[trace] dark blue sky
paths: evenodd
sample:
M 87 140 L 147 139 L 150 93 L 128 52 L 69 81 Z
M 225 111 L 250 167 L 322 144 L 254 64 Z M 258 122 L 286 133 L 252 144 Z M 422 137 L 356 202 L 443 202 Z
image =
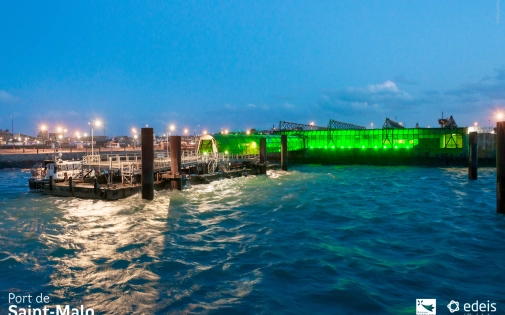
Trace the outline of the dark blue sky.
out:
M 381 1 L 149 1 L 145 2 L 109 1 L 56 2 L 48 1 L 0 1 L 0 129 L 10 129 L 13 115 L 15 132 L 35 134 L 42 123 L 53 129 L 60 125 L 72 132 L 89 130 L 88 122 L 96 118 L 104 120 L 107 135 L 129 134 L 132 127 L 151 126 L 160 134 L 168 124 L 174 124 L 179 129 L 218 131 L 222 128 L 241 130 L 252 128 L 267 129 L 281 120 L 324 125 L 331 119 L 379 128 L 387 116 L 412 127 L 418 122 L 422 126 L 435 126 L 442 113 L 454 116 L 459 125 L 495 123 L 494 113 L 505 107 L 505 10 L 500 18 L 496 0 L 470 1 Z

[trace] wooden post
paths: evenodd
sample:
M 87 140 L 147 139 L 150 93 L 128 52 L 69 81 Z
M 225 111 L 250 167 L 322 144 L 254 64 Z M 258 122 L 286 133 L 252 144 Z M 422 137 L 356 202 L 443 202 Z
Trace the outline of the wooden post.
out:
M 95 195 L 98 194 L 98 180 L 95 174 L 93 189 L 93 191 Z
M 505 213 L 505 122 L 497 122 L 495 144 L 496 142 L 496 168 L 497 176 L 496 189 L 497 213 Z
M 286 171 L 287 171 L 287 135 L 281 135 L 281 170 Z
M 70 176 L 68 180 L 69 186 L 69 190 L 72 196 L 74 196 L 73 185 L 73 178 L 71 177 Z
M 53 176 L 51 176 L 53 175 L 49 176 L 49 188 L 51 192 L 53 189 Z
M 478 160 L 477 149 L 477 132 L 470 132 L 469 135 L 469 153 L 468 174 L 468 178 L 474 180 L 478 179 L 477 178 L 477 164 Z
M 154 153 L 153 140 L 154 142 L 153 128 L 141 128 L 141 156 L 142 174 L 141 178 L 142 186 L 142 199 L 150 200 L 154 200 Z
M 265 173 L 266 175 L 266 167 L 267 157 L 266 142 L 266 138 L 260 138 L 260 174 L 264 175 Z
M 37 155 L 39 153 L 39 149 L 37 147 Z
M 170 136 L 170 144 L 171 172 L 174 178 L 171 182 L 171 190 L 182 190 L 182 179 L 176 177 L 180 176 L 182 166 L 181 155 L 182 150 L 181 149 L 181 136 Z

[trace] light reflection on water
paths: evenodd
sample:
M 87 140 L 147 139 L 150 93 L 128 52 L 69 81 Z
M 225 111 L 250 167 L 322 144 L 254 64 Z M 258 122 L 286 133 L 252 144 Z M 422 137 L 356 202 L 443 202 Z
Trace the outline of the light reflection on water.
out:
M 499 284 L 505 281 L 504 251 L 505 218 L 494 213 L 494 169 L 479 169 L 479 181 L 467 181 L 467 169 L 457 168 L 369 167 L 326 167 L 310 165 L 297 167 L 289 173 L 274 171 L 267 176 L 237 178 L 189 188 L 181 192 L 157 191 L 153 202 L 142 201 L 139 195 L 115 202 L 109 202 L 50 197 L 27 192 L 26 180 L 29 174 L 18 170 L 1 170 L 4 180 L 0 189 L 0 288 L 4 299 L 7 292 L 42 293 L 50 295 L 52 304 L 86 305 L 103 314 L 230 313 L 294 313 L 413 314 L 415 298 L 436 298 L 445 303 L 453 299 L 492 299 L 505 307 Z M 6 301 L 2 298 L 0 305 L 6 308 Z

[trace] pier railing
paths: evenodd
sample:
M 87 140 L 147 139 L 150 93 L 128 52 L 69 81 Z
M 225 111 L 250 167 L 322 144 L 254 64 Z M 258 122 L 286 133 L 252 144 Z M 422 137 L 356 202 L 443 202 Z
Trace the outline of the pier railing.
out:
M 83 156 L 83 168 L 109 171 L 112 170 L 120 170 L 122 174 L 129 176 L 128 181 L 132 180 L 131 176 L 140 174 L 141 170 L 141 155 L 136 153 L 134 154 L 126 154 L 122 155 L 118 154 L 91 155 Z M 218 168 L 222 170 L 228 170 L 232 162 L 259 162 L 259 154 L 239 154 L 217 153 L 206 153 L 202 155 L 195 151 L 182 151 L 181 161 L 182 167 L 194 166 L 200 164 L 207 164 L 209 172 L 215 172 Z M 169 153 L 165 152 L 155 152 L 154 165 L 155 172 L 161 172 L 170 170 L 171 159 Z

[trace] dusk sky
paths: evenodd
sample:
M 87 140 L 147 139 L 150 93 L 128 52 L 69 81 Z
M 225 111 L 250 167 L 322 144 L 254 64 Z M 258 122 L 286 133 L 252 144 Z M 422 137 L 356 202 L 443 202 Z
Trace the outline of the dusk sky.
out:
M 97 118 L 104 121 L 107 135 L 129 135 L 132 127 L 150 126 L 160 135 L 169 124 L 174 124 L 179 135 L 183 129 L 214 132 L 224 128 L 232 130 L 265 129 L 277 126 L 280 120 L 326 126 L 331 119 L 379 129 L 387 117 L 414 127 L 417 121 L 421 127 L 438 127 L 437 118 L 453 115 L 459 126 L 478 124 L 484 126 L 496 123 L 495 113 L 505 106 L 505 1 L 490 0 L 424 1 L 129 1 L 0 1 L 0 129 L 11 129 L 11 115 L 14 121 L 14 131 L 35 136 L 41 123 L 53 130 L 60 125 L 72 132 L 89 132 L 88 122 Z

